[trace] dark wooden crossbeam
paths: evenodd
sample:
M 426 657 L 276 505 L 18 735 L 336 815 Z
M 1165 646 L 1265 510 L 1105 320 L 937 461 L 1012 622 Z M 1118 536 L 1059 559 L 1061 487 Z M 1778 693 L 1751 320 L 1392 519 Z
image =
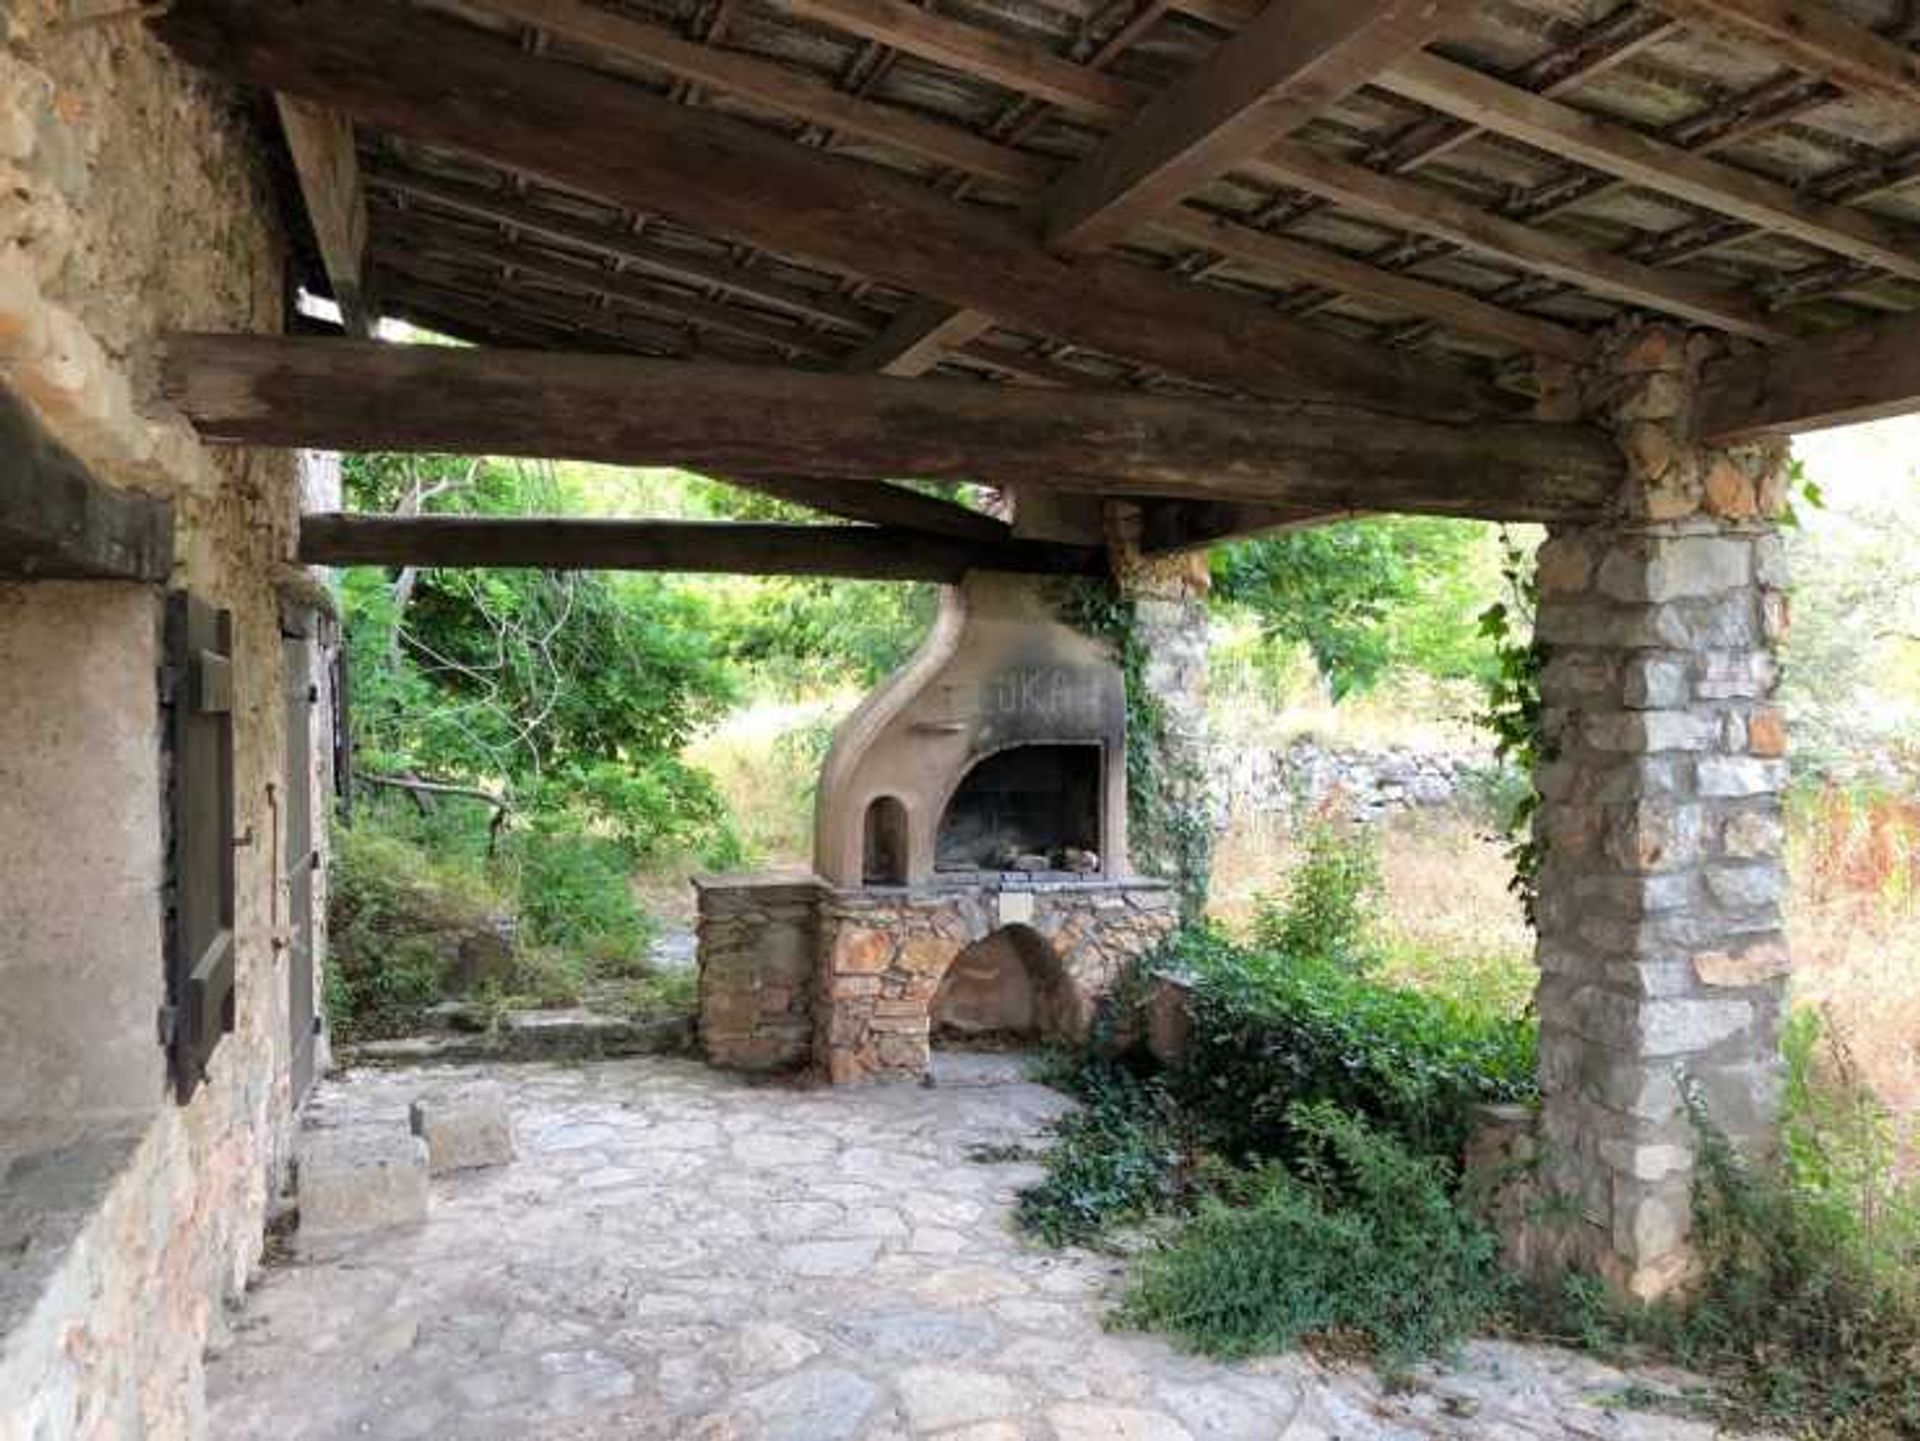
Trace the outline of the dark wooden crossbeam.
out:
M 1615 444 L 1594 428 L 1523 420 L 1424 421 L 1314 403 L 1234 402 L 1111 391 L 1076 391 L 595 356 L 256 336 L 178 335 L 168 338 L 162 367 L 164 391 L 212 442 L 339 449 L 485 453 L 686 466 L 721 475 L 805 473 L 868 481 L 903 477 L 1031 484 L 1042 489 L 1257 502 L 1314 510 L 1368 509 L 1539 521 L 1593 513 L 1614 493 L 1623 471 Z
M 1770 433 L 1779 434 L 1920 412 L 1920 316 L 1905 316 L 1833 332 L 1788 349 L 1753 352 L 1719 361 L 1707 369 L 1695 409 L 1703 440 L 1725 443 Z
M 627 82 L 527 52 L 504 38 L 391 1 L 179 0 L 154 26 L 183 56 L 218 74 L 300 95 L 404 138 L 451 147 L 633 210 L 665 214 L 689 226 L 990 315 L 1019 328 L 1252 395 L 1343 400 L 1399 414 L 1444 417 L 1511 414 L 1512 400 L 1475 376 L 1428 360 L 1379 350 L 1112 257 L 1064 263 L 1016 221 L 967 206 L 879 168 L 803 147 L 731 116 L 674 104 Z
M 1287 0 L 1269 4 L 1252 22 L 1197 69 L 1146 103 L 1124 127 L 1071 169 L 1048 195 L 1041 209 L 1048 242 L 1065 251 L 1091 250 L 1118 241 L 1146 220 L 1162 213 L 1369 81 L 1381 68 L 1433 40 L 1453 14 L 1434 0 Z
M 332 513 L 306 515 L 301 521 L 299 555 L 308 564 L 533 568 L 549 570 L 622 570 L 956 582 L 969 571 L 984 570 L 1034 574 L 1087 575 L 1103 573 L 1106 561 L 1098 548 L 1009 540 L 982 542 L 885 527 L 758 523 L 426 516 L 410 517 Z
M 1009 524 L 957 503 L 894 484 L 816 477 L 731 475 L 717 478 L 727 484 L 775 497 L 818 512 L 870 524 L 991 543 L 1012 539 L 1013 532 Z
M 173 558 L 172 510 L 167 501 L 111 487 L 94 476 L 81 461 L 52 438 L 19 398 L 0 386 L 0 579 L 115 579 L 158 583 L 168 578 Z
M 361 187 L 353 124 L 347 117 L 292 97 L 278 96 L 277 109 L 322 264 L 348 333 L 364 337 L 369 333 L 370 319 L 366 306 L 365 263 L 367 216 L 364 192 Z

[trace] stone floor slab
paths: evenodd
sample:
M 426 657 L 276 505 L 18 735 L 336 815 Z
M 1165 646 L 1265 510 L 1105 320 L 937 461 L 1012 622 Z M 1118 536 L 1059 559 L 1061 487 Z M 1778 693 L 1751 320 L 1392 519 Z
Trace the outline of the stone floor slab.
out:
M 498 1081 L 513 1115 L 520 1158 L 509 1166 L 434 1177 L 428 1221 L 268 1268 L 209 1370 L 213 1441 L 457 1438 L 466 1441 L 1243 1441 L 1512 1437 L 1530 1441 L 1696 1441 L 1710 1427 L 1620 1409 L 1635 1378 L 1571 1353 L 1492 1342 L 1470 1345 L 1459 1366 L 1390 1392 L 1366 1369 L 1333 1369 L 1298 1354 L 1226 1367 L 1183 1354 L 1160 1338 L 1111 1333 L 1102 1325 L 1124 1276 L 1112 1257 L 1037 1249 L 1011 1230 L 1013 1197 L 1035 1168 L 972 1159 L 1033 1149 L 1069 1103 L 997 1057 L 956 1084 L 823 1093 L 747 1083 L 678 1058 L 643 1057 L 582 1064 L 487 1065 L 435 1070 L 435 1085 Z M 369 1068 L 325 1081 L 311 1111 L 326 1127 L 381 1126 L 403 1138 L 419 1075 Z

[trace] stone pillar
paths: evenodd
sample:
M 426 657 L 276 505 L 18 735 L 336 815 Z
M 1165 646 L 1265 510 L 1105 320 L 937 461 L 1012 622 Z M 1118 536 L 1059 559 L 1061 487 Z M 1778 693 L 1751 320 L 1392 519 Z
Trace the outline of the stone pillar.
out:
M 1129 845 L 1135 870 L 1174 882 L 1183 920 L 1197 920 L 1204 912 L 1208 890 L 1213 834 L 1206 780 L 1209 568 L 1205 549 L 1149 558 L 1139 549 L 1140 517 L 1137 505 L 1117 502 L 1108 506 L 1108 542 L 1117 586 L 1132 608 L 1132 636 L 1139 649 L 1139 664 L 1129 673 Z
M 1709 450 L 1692 444 L 1689 412 L 1697 374 L 1712 342 L 1661 326 L 1611 336 L 1593 369 L 1546 376 L 1548 410 L 1585 415 L 1614 429 L 1629 463 L 1629 482 L 1609 515 L 1588 525 L 1554 527 L 1540 553 L 1537 633 L 1546 653 L 1541 687 L 1548 758 L 1540 770 L 1538 931 L 1542 1185 L 1567 1203 L 1542 1260 L 1596 1270 L 1623 1293 L 1649 1298 L 1686 1279 L 1695 1140 L 1683 1096 L 1690 1090 L 1736 1143 L 1764 1145 L 1773 1125 L 1787 956 L 1782 930 L 1781 794 L 1787 778 L 1774 649 L 1788 622 L 1782 549 L 1773 521 L 1784 503 L 1788 454 L 1778 441 Z
M 758 875 L 697 875 L 693 879 L 698 905 L 697 946 L 701 1045 L 711 1065 L 762 1072 L 803 1067 L 812 1061 L 820 905 L 825 889 L 820 879 L 804 873 L 770 873 Z

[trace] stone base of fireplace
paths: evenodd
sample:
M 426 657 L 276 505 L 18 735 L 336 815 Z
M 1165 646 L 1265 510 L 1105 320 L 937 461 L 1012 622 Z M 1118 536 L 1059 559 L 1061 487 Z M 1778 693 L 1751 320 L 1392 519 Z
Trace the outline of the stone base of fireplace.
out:
M 1166 882 L 1143 878 L 1037 877 L 978 873 L 913 887 L 835 888 L 805 873 L 698 877 L 701 1032 L 708 1059 L 717 1065 L 754 1070 L 813 1068 L 837 1085 L 873 1079 L 918 1080 L 926 1074 L 936 1021 L 959 1033 L 1008 1030 L 1043 1039 L 1083 1039 L 1097 1004 L 1134 960 L 1149 954 L 1176 925 L 1175 897 Z

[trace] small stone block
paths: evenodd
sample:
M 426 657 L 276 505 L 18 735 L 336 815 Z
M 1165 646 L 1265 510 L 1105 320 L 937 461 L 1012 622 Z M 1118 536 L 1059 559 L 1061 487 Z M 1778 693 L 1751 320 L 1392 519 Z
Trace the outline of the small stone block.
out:
M 425 1143 L 432 1174 L 504 1164 L 514 1159 L 513 1137 L 504 1092 L 498 1085 L 485 1085 L 440 1095 L 431 1095 L 415 1099 L 410 1105 L 410 1123 L 413 1134 Z
M 384 1127 L 353 1127 L 304 1133 L 298 1144 L 297 1166 L 300 1228 L 303 1237 L 344 1235 L 422 1223 L 426 1219 L 428 1204 L 428 1149 L 419 1137 Z

